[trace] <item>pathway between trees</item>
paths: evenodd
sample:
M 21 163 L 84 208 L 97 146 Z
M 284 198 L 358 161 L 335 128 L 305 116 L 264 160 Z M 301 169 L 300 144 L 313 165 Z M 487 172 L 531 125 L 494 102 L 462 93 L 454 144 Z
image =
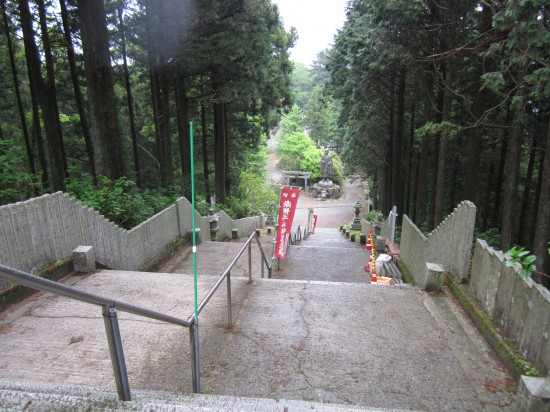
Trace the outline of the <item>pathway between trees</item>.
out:
M 329 199 L 325 201 L 320 201 L 307 195 L 304 190 L 301 191 L 294 220 L 294 227 L 298 226 L 305 227 L 307 224 L 308 208 L 314 208 L 314 212 L 318 215 L 317 227 L 324 228 L 332 228 L 351 222 L 354 216 L 354 205 L 357 200 L 363 205 L 365 205 L 365 196 L 359 179 L 353 180 L 346 178 L 342 185 L 342 196 L 338 199 Z M 282 176 L 281 172 L 277 167 L 277 158 L 275 152 L 277 143 L 272 133 L 272 137 L 267 141 L 268 151 L 268 159 L 267 172 L 268 178 L 280 184 L 286 184 Z M 364 213 L 364 206 L 361 213 Z

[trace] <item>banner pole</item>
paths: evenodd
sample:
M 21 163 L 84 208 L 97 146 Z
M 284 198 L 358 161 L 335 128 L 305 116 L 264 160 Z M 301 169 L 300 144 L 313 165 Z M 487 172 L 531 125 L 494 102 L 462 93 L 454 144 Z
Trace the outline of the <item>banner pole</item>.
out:
M 273 232 L 272 251 L 271 255 L 270 268 L 271 269 L 273 265 L 275 253 L 275 241 L 277 236 L 278 226 L 280 207 L 279 209 L 280 200 L 280 196 L 282 188 L 283 187 L 281 187 L 278 194 L 277 205 L 277 213 L 275 219 L 275 228 Z

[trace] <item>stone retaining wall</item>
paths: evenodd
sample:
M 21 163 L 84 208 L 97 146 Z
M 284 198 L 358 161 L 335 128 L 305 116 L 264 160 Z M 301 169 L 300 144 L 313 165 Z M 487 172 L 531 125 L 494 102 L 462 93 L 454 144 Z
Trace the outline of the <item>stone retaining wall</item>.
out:
M 505 336 L 511 340 L 521 353 L 528 360 L 544 375 L 550 373 L 550 292 L 545 288 L 529 279 L 524 279 L 519 276 L 518 271 L 519 267 L 508 267 L 504 265 L 505 258 L 503 252 L 494 250 L 483 240 L 478 239 L 476 242 L 469 286 L 470 293 L 478 303 L 493 320 L 495 324 Z
M 467 278 L 468 274 L 475 222 L 476 206 L 471 202 L 463 200 L 454 210 L 439 226 L 426 236 L 416 226 L 405 214 L 403 218 L 400 246 L 400 260 L 406 267 L 416 283 L 421 284 L 425 279 L 427 262 L 439 264 L 447 271 L 463 280 Z
M 180 198 L 171 206 L 130 230 L 123 229 L 111 222 L 94 210 L 83 205 L 66 194 L 59 192 L 21 202 L 0 207 L 0 262 L 5 265 L 28 272 L 59 259 L 70 257 L 74 249 L 80 245 L 93 246 L 97 262 L 110 268 L 124 270 L 142 270 L 161 253 L 172 242 L 192 231 L 192 206 L 186 198 Z M 238 228 L 240 236 L 249 236 L 261 223 L 260 217 L 233 220 L 224 212 L 220 212 L 218 239 L 231 238 L 231 228 Z M 195 210 L 196 227 L 200 229 L 200 240 L 210 240 L 210 231 L 209 218 L 200 216 Z M 6 287 L 5 283 L 0 282 L 0 290 Z

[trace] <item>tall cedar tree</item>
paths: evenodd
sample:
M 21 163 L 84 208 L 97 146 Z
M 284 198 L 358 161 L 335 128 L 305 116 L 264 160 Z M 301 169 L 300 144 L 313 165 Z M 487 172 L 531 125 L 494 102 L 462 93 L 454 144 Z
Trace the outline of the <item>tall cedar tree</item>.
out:
M 94 152 L 95 167 L 98 175 L 103 175 L 111 179 L 117 179 L 125 175 L 125 169 L 122 140 L 118 120 L 117 104 L 115 96 L 109 48 L 109 41 L 104 4 L 103 0 L 77 0 L 81 26 L 82 47 L 84 58 L 90 117 L 90 129 Z

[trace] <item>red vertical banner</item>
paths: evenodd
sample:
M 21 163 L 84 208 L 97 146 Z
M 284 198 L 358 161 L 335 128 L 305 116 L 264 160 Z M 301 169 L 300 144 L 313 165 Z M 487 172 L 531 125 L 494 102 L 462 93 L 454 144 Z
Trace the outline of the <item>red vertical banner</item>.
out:
M 286 256 L 287 248 L 291 234 L 292 224 L 298 199 L 300 188 L 283 187 L 281 190 L 279 213 L 275 249 L 275 258 L 280 258 L 284 260 Z

